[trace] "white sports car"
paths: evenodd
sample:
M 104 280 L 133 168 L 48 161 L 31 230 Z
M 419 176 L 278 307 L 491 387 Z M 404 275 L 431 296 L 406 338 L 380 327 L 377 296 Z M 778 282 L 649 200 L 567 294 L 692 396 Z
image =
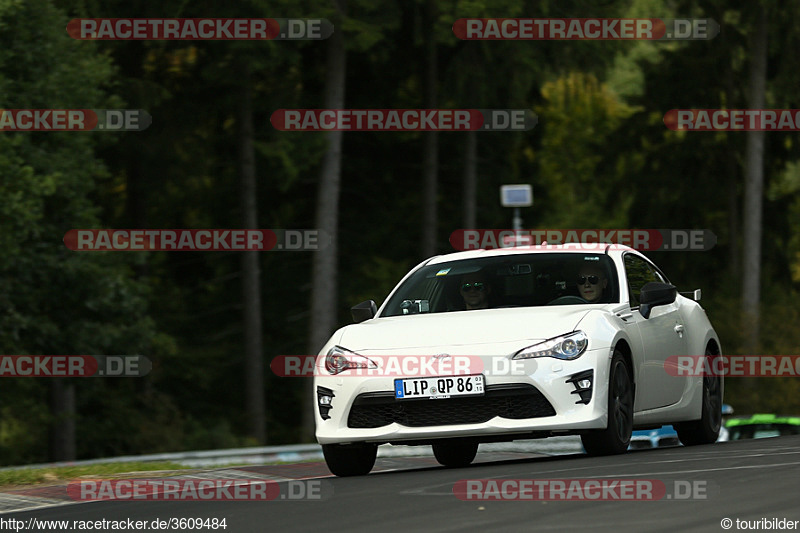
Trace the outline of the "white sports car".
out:
M 475 457 L 479 443 L 579 434 L 587 453 L 599 455 L 626 452 L 633 429 L 647 429 L 673 423 L 683 445 L 714 443 L 720 430 L 723 385 L 721 377 L 677 375 L 667 370 L 677 355 L 713 356 L 720 353 L 720 342 L 701 305 L 699 289 L 682 297 L 660 269 L 639 252 L 622 245 L 544 245 L 460 252 L 431 258 L 418 265 L 402 279 L 379 309 L 371 299 L 352 308 L 354 323 L 336 331 L 317 357 L 314 382 L 316 433 L 330 471 L 338 476 L 365 475 L 373 468 L 378 444 L 432 445 L 436 459 L 445 466 L 467 466 Z

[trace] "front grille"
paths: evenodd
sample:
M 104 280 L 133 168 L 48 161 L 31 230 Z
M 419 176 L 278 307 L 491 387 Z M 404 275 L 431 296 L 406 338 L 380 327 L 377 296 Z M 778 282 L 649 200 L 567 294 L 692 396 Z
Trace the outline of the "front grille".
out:
M 554 416 L 556 412 L 548 400 L 532 385 L 496 385 L 487 387 L 484 396 L 460 397 L 432 400 L 415 400 L 397 401 L 392 392 L 368 393 L 360 395 L 355 399 L 348 418 L 348 428 L 375 428 L 395 423 L 409 427 L 415 427 L 483 423 L 495 417 L 510 419 L 522 419 Z

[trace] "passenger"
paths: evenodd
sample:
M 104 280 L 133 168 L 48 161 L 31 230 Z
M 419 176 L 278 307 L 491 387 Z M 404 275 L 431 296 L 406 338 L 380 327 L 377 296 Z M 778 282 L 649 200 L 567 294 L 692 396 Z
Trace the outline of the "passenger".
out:
M 599 265 L 591 264 L 585 264 L 580 267 L 577 279 L 577 287 L 581 297 L 590 303 L 596 303 L 600 301 L 607 286 L 608 282 L 604 271 Z

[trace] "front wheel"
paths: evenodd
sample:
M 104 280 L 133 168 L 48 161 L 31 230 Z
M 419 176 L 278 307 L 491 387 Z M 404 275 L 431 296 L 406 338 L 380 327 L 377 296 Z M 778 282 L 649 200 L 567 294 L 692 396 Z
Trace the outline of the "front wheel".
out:
M 445 440 L 433 444 L 433 450 L 435 457 L 440 464 L 447 467 L 462 467 L 467 466 L 472 463 L 476 455 L 478 447 L 478 443 L 474 441 L 452 440 Z
M 608 455 L 624 453 L 629 446 L 633 424 L 633 406 L 634 402 L 632 381 L 628 367 L 621 352 L 615 349 L 610 366 L 608 393 L 608 427 L 604 430 L 594 431 L 581 436 L 583 446 L 589 455 Z
M 365 475 L 369 473 L 374 465 L 377 453 L 377 445 L 364 443 L 362 444 L 339 445 L 337 444 L 326 444 L 322 445 L 323 453 L 326 463 L 329 469 L 334 475 L 342 477 L 357 476 Z
M 718 438 L 721 426 L 722 393 L 721 378 L 717 376 L 703 376 L 702 412 L 700 420 L 675 424 L 675 428 L 681 443 L 687 446 L 715 443 Z M 708 349 L 705 357 L 716 357 Z

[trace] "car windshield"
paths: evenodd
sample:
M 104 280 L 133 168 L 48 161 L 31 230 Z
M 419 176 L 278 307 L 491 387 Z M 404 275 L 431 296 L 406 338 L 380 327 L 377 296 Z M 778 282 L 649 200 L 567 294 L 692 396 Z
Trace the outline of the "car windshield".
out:
M 616 270 L 610 258 L 604 254 L 566 253 L 533 254 L 518 254 L 447 262 L 424 266 L 408 277 L 390 298 L 381 316 L 398 316 L 411 314 L 451 312 L 478 309 L 518 307 L 533 307 L 551 305 L 582 305 L 619 302 Z

